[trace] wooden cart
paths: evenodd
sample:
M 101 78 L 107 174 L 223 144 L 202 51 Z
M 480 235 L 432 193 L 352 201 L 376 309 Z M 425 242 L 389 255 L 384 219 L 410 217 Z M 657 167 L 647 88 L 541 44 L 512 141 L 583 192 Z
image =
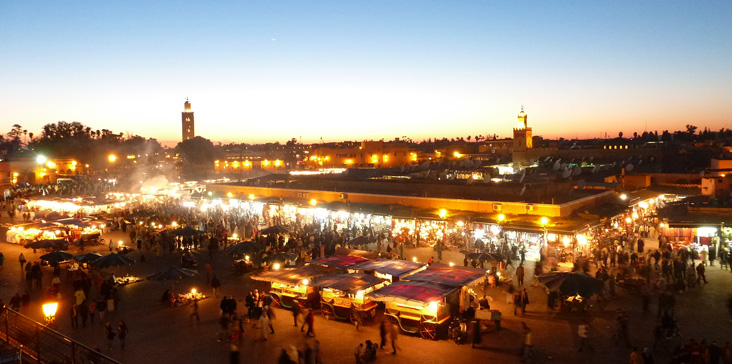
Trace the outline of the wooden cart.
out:
M 321 300 L 321 312 L 324 318 L 329 319 L 333 318 L 341 320 L 347 320 L 355 324 L 360 324 L 367 320 L 371 320 L 375 317 L 377 304 L 365 296 L 369 293 L 387 283 L 383 280 L 370 275 L 360 274 L 355 273 L 353 274 L 338 274 L 319 278 L 317 284 L 321 290 L 320 294 Z

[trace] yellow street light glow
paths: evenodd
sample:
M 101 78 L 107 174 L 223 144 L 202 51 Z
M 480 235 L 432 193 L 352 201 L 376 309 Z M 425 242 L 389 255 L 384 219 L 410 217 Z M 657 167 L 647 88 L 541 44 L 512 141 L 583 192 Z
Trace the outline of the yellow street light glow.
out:
M 448 213 L 446 209 L 440 209 L 439 212 L 439 217 L 444 219 L 447 215 L 447 213 Z
M 233 193 L 230 192 L 226 195 L 230 198 L 233 197 Z
M 626 223 L 630 223 L 632 221 L 630 217 L 627 217 L 625 220 Z
M 173 221 L 171 225 L 174 227 L 178 226 L 177 225 L 177 222 Z
M 417 257 L 416 256 L 412 258 L 412 261 L 416 263 L 417 261 Z
M 621 200 L 626 200 L 628 196 L 625 194 L 621 194 L 620 197 Z
M 547 217 L 541 217 L 540 222 L 541 225 L 544 226 L 548 224 L 549 220 Z
M 191 292 L 192 294 L 196 294 L 197 293 L 197 289 L 196 288 L 192 288 Z
M 255 195 L 253 194 L 249 194 L 248 198 L 251 200 L 253 200 L 255 197 Z
M 570 238 L 568 236 L 564 236 L 562 240 L 562 241 L 566 248 L 568 246 L 570 242 Z
M 659 224 L 659 228 L 664 228 L 665 226 L 666 225 L 662 222 L 660 223 Z
M 44 164 L 47 160 L 48 159 L 44 156 L 41 155 L 37 156 L 36 161 L 39 164 Z
M 279 263 L 275 263 L 273 266 L 274 269 L 276 270 L 280 269 L 280 265 Z
M 111 162 L 115 162 L 117 158 L 116 155 L 112 154 L 111 153 L 108 157 L 108 161 Z
M 247 256 L 246 254 L 245 259 L 247 262 L 250 258 L 250 256 L 248 255 Z
M 501 222 L 505 220 L 506 218 L 507 217 L 503 214 L 499 214 L 498 217 L 498 221 Z
M 456 151 L 453 153 L 454 157 L 459 158 L 463 157 L 462 156 L 462 154 L 457 151 Z
M 302 281 L 303 285 L 307 285 L 309 284 L 309 280 L 307 279 L 303 279 Z
M 315 199 L 311 199 L 309 203 L 311 204 L 309 205 L 316 206 L 317 204 L 317 200 Z
M 235 233 L 231 236 L 235 239 L 237 239 L 238 238 L 238 234 Z
M 452 267 L 455 265 L 454 262 L 449 262 L 449 266 Z

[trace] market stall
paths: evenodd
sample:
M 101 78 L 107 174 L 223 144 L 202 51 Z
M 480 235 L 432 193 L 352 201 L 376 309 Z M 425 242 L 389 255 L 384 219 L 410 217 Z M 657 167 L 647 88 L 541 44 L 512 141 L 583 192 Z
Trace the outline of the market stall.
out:
M 342 320 L 349 320 L 353 323 L 359 323 L 365 320 L 369 320 L 375 317 L 377 303 L 366 297 L 367 294 L 376 289 L 380 288 L 386 284 L 384 280 L 370 275 L 354 273 L 355 274 L 339 274 L 327 276 L 319 278 L 316 284 L 320 289 L 321 302 L 321 313 L 327 319 L 334 318 Z
M 363 262 L 367 261 L 367 259 L 358 256 L 340 255 L 334 255 L 329 257 L 312 260 L 307 264 L 311 265 L 315 265 L 320 266 L 331 269 L 340 270 L 345 270 L 348 268 Z
M 418 272 L 426 268 L 427 265 L 410 261 L 389 259 L 377 259 L 373 260 L 368 260 L 350 267 L 350 269 L 362 273 L 371 274 L 379 278 L 385 279 L 390 282 L 397 282 L 410 274 Z
M 275 298 L 272 303 L 272 307 L 280 307 L 289 308 L 296 303 L 302 307 L 315 307 L 320 301 L 318 288 L 312 284 L 314 280 L 329 273 L 327 269 L 320 266 L 312 265 L 308 265 L 300 268 L 284 269 L 275 269 L 250 277 L 254 280 L 268 282 L 272 283 L 270 293 Z

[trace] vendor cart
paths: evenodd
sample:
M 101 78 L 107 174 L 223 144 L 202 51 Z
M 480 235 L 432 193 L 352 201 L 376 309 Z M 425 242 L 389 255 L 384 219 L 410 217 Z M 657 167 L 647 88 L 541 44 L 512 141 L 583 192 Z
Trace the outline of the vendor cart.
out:
M 366 297 L 367 294 L 376 289 L 380 288 L 386 284 L 384 280 L 370 275 L 354 273 L 355 274 L 338 274 L 319 278 L 317 284 L 321 291 L 320 294 L 321 312 L 324 318 L 329 319 L 333 318 L 341 320 L 348 320 L 355 324 L 359 324 L 366 320 L 371 320 L 375 317 L 376 311 L 377 303 Z
M 410 282 L 400 281 L 374 291 L 367 295 L 371 300 L 385 302 L 385 315 L 392 324 L 398 325 L 401 330 L 407 333 L 418 334 L 424 339 L 434 340 L 438 338 L 438 332 L 446 331 L 446 324 L 451 316 L 451 303 L 458 301 L 459 292 L 458 288 L 435 283 L 423 282 Z
M 313 308 L 320 302 L 319 291 L 313 284 L 315 279 L 329 273 L 324 268 L 317 266 L 307 266 L 298 268 L 272 270 L 250 277 L 254 280 L 269 282 L 271 283 L 271 288 L 270 293 L 274 299 L 270 306 L 277 308 L 282 307 L 287 309 L 291 308 L 296 304 L 304 308 L 306 307 Z
M 392 283 L 397 282 L 409 275 L 425 269 L 428 265 L 405 260 L 387 259 L 375 259 L 362 262 L 349 267 L 349 269 L 362 273 L 372 274 L 377 277 L 385 279 Z

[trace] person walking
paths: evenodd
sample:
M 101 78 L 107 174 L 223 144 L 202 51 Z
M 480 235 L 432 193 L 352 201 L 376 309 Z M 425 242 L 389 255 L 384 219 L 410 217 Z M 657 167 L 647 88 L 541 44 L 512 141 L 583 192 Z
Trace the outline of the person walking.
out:
M 584 322 L 579 325 L 578 330 L 578 336 L 580 341 L 578 351 L 582 352 L 585 347 L 589 349 L 590 351 L 594 352 L 594 348 L 591 346 L 589 324 L 588 322 Z
M 293 326 L 297 327 L 299 324 L 299 317 L 302 313 L 302 309 L 299 304 L 294 304 L 292 307 L 292 311 L 294 324 Z
M 526 311 L 526 308 L 529 303 L 529 299 L 528 294 L 526 289 L 525 287 L 521 293 L 521 297 L 520 300 L 521 304 L 521 308 L 522 316 L 525 315 Z
M 211 279 L 211 286 L 213 290 L 214 296 L 214 297 L 218 297 L 218 291 L 221 286 L 221 284 L 219 280 L 214 273 Z
M 525 322 L 522 322 L 523 332 L 522 355 L 522 362 L 530 362 L 533 358 L 534 352 L 533 354 L 533 349 L 532 334 L 531 329 L 527 326 Z
M 125 340 L 127 335 L 129 331 L 128 327 L 125 322 L 126 321 L 120 320 L 119 324 L 118 329 L 119 338 L 121 343 L 121 349 L 123 349 L 124 351 L 125 345 Z
M 111 351 L 112 346 L 114 338 L 115 338 L 116 334 L 109 321 L 107 321 L 105 325 L 105 335 L 107 342 L 107 347 L 108 351 Z
M 200 324 L 199 308 L 198 299 L 194 299 L 192 303 L 192 311 L 190 315 L 189 319 L 192 319 L 195 315 L 198 324 Z
M 380 349 L 383 349 L 386 344 L 387 334 L 387 330 L 386 321 L 387 320 L 383 319 L 382 320 L 379 327 L 380 336 L 381 340 L 380 345 Z
M 261 331 L 263 340 L 266 341 L 267 339 L 268 331 L 270 324 L 266 311 L 263 311 L 260 316 L 259 320 L 259 324 Z
M 21 269 L 21 276 L 23 276 L 22 272 L 24 271 L 24 266 L 26 263 L 27 262 L 25 256 L 24 258 L 24 254 L 21 252 L 19 255 L 19 261 Z
M 264 307 L 264 312 L 266 313 L 268 320 L 268 326 L 271 332 L 269 333 L 274 334 L 275 332 L 272 323 L 276 318 L 275 312 L 271 305 L 268 305 Z M 296 301 L 295 303 L 293 304 L 298 305 Z
M 525 271 L 523 266 L 524 265 L 520 263 L 518 267 L 516 269 L 516 274 L 518 285 L 519 286 L 523 286 L 524 284 L 524 279 Z
M 306 324 L 308 327 L 308 331 L 307 329 L 306 335 L 310 336 L 314 336 L 314 327 L 313 329 L 314 321 L 314 314 L 312 309 L 310 309 L 307 314 L 305 318 L 303 326 L 301 329 L 302 332 Z
M 697 284 L 700 284 L 702 280 L 706 285 L 708 283 L 705 276 L 705 270 L 704 261 L 701 261 L 696 268 L 697 278 Z
M 398 346 L 397 341 L 399 333 L 399 329 L 396 324 L 392 323 L 390 325 L 390 330 L 389 334 L 391 341 L 392 348 L 393 350 L 392 355 L 397 355 L 397 350 Z

